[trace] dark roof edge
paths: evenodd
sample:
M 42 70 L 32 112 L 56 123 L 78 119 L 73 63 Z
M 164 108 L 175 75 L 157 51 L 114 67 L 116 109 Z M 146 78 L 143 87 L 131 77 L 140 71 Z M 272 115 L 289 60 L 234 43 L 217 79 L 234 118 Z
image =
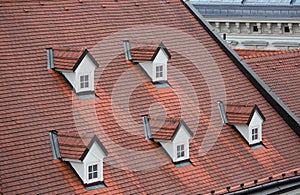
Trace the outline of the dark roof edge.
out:
M 256 88 L 271 105 L 286 122 L 294 131 L 300 138 L 300 129 L 299 131 L 300 124 L 300 120 L 296 116 L 271 90 L 258 76 L 242 59 L 233 49 L 229 47 L 225 41 L 217 34 L 213 28 L 196 9 L 188 0 L 181 0 L 182 2 L 191 13 L 206 30 L 210 35 L 219 45 L 237 66 L 241 71 Z
M 191 130 L 184 121 L 185 120 L 181 119 L 180 120 L 177 127 L 176 128 L 172 136 L 171 141 L 173 141 L 177 134 L 182 124 L 184 126 L 186 130 L 190 135 L 190 136 L 194 136 L 193 130 L 192 132 Z
M 89 49 L 85 49 L 79 58 L 76 63 L 73 67 L 72 70 L 75 71 L 78 67 L 79 65 L 82 61 L 86 55 L 88 55 L 94 64 L 98 67 L 99 67 L 99 64 L 98 63 L 90 53 L 88 50 Z
M 166 53 L 169 59 L 171 59 L 171 55 L 168 50 L 163 43 L 164 42 L 160 42 L 160 43 L 153 55 L 151 59 L 152 62 L 156 57 L 158 53 L 160 50 L 161 49 Z
M 102 150 L 106 157 L 108 154 L 108 153 L 106 149 L 102 143 L 101 142 L 96 135 L 94 135 L 87 147 L 83 153 L 79 160 L 83 161 L 90 149 L 94 143 L 95 142 L 97 143 Z
M 226 193 L 226 195 L 238 195 L 249 194 L 257 192 L 264 193 L 264 192 L 270 194 L 270 193 L 273 194 L 284 190 L 293 189 L 293 187 L 298 187 L 300 184 L 300 176 L 298 175 L 296 176 L 279 180 L 271 181 L 267 183 L 244 189 L 237 191 Z M 289 184 L 287 187 L 283 188 L 285 184 Z M 273 189 L 273 191 L 271 192 L 269 191 Z M 278 188 L 279 187 L 281 188 Z
M 256 104 L 255 104 L 252 110 L 248 120 L 247 125 L 249 125 L 253 116 L 255 112 L 256 110 L 262 118 L 264 122 L 266 120 L 264 116 L 261 111 Z

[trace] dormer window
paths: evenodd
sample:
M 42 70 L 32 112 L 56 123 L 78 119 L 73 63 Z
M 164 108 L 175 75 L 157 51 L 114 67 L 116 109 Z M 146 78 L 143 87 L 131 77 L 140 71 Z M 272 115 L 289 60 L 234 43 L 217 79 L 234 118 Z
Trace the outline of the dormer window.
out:
M 185 145 L 183 144 L 179 144 L 181 145 L 177 145 L 177 159 L 180 159 L 185 157 L 185 152 L 186 154 L 185 149 Z
M 61 73 L 66 78 L 73 88 L 77 94 L 89 92 L 91 93 L 94 92 L 94 73 L 95 69 L 99 66 L 93 57 L 87 49 L 81 49 L 59 48 L 49 48 L 47 50 L 48 64 L 48 68 L 52 68 Z
M 262 142 L 262 124 L 265 119 L 262 113 L 258 107 L 257 105 L 251 106 L 252 105 L 232 104 L 228 104 L 224 106 L 222 102 L 218 102 L 218 104 L 222 118 L 224 123 L 234 126 L 248 143 L 250 145 L 258 144 Z
M 83 75 L 81 75 L 80 78 L 80 89 L 84 89 L 89 88 L 89 75 L 87 74 Z
M 258 128 L 252 128 L 252 141 L 254 141 L 258 140 Z
M 109 154 L 105 148 L 97 137 L 96 135 L 91 139 L 90 143 L 86 146 L 83 142 L 82 138 L 78 135 L 74 134 L 63 135 L 59 134 L 58 136 L 57 132 L 50 132 L 50 139 L 54 158 L 60 158 L 64 161 L 69 162 L 75 172 L 79 177 L 84 185 L 89 186 L 93 185 L 103 187 L 103 185 L 99 185 L 104 181 L 103 174 L 103 159 Z
M 167 82 L 167 63 L 171 56 L 169 52 L 162 42 L 157 46 L 157 45 L 153 46 L 153 45 L 149 46 L 141 47 L 130 49 L 130 45 L 128 41 L 126 41 L 125 43 L 124 41 L 124 46 L 126 57 L 126 59 L 133 60 L 131 61 L 135 62 L 141 66 L 141 67 L 149 77 L 153 83 L 160 82 L 160 83 Z
M 99 177 L 98 174 L 99 176 L 98 172 L 99 168 L 98 169 L 99 164 L 97 163 L 93 163 L 95 164 L 88 165 L 87 169 L 88 168 L 87 172 L 88 176 L 89 183 L 90 182 L 97 181 Z
M 148 119 L 147 115 L 143 117 L 144 128 L 146 139 L 152 139 L 156 142 L 161 144 L 161 145 L 174 163 L 176 163 L 184 161 L 189 160 L 189 148 L 190 138 L 194 135 L 192 131 L 187 126 L 183 119 L 179 119 L 169 118 L 164 120 L 159 118 L 154 118 Z
M 156 77 L 157 79 L 162 78 L 163 78 L 163 65 L 157 65 L 156 68 Z

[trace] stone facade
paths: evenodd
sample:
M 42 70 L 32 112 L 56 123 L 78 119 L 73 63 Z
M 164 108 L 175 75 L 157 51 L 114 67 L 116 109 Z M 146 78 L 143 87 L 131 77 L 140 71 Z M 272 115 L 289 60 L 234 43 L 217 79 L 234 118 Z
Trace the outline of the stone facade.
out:
M 300 2 L 292 1 L 289 2 L 283 1 L 275 3 L 267 0 L 263 2 L 245 1 L 218 1 L 195 1 L 191 1 L 195 7 L 220 34 L 225 39 L 235 48 L 275 49 L 292 49 L 300 47 Z

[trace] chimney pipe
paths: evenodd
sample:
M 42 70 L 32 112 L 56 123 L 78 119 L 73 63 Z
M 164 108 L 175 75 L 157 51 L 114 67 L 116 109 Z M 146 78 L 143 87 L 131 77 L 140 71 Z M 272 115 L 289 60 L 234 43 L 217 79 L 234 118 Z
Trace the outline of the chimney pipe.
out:
M 145 139 L 148 140 L 151 138 L 151 131 L 149 123 L 149 120 L 147 115 L 143 115 L 145 116 L 142 116 L 142 118 L 144 126 Z
M 124 43 L 124 49 L 126 60 L 131 60 L 132 59 L 131 56 L 130 44 L 129 40 L 125 40 Z
M 56 159 L 61 157 L 59 149 L 57 134 L 57 131 L 54 130 L 49 132 L 51 147 L 53 155 L 53 158 Z
M 53 49 L 52 48 L 48 48 L 46 49 L 47 53 L 47 64 L 48 64 L 47 68 L 50 69 L 54 68 L 54 64 Z

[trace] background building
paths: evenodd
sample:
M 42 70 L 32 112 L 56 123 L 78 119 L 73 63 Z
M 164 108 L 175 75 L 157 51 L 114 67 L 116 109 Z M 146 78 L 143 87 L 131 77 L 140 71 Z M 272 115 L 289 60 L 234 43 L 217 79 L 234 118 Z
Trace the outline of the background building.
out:
M 227 39 L 230 44 L 235 48 L 246 48 L 269 49 L 289 49 L 298 48 L 300 45 L 300 0 L 191 0 L 191 1 L 195 7 L 222 36 Z

